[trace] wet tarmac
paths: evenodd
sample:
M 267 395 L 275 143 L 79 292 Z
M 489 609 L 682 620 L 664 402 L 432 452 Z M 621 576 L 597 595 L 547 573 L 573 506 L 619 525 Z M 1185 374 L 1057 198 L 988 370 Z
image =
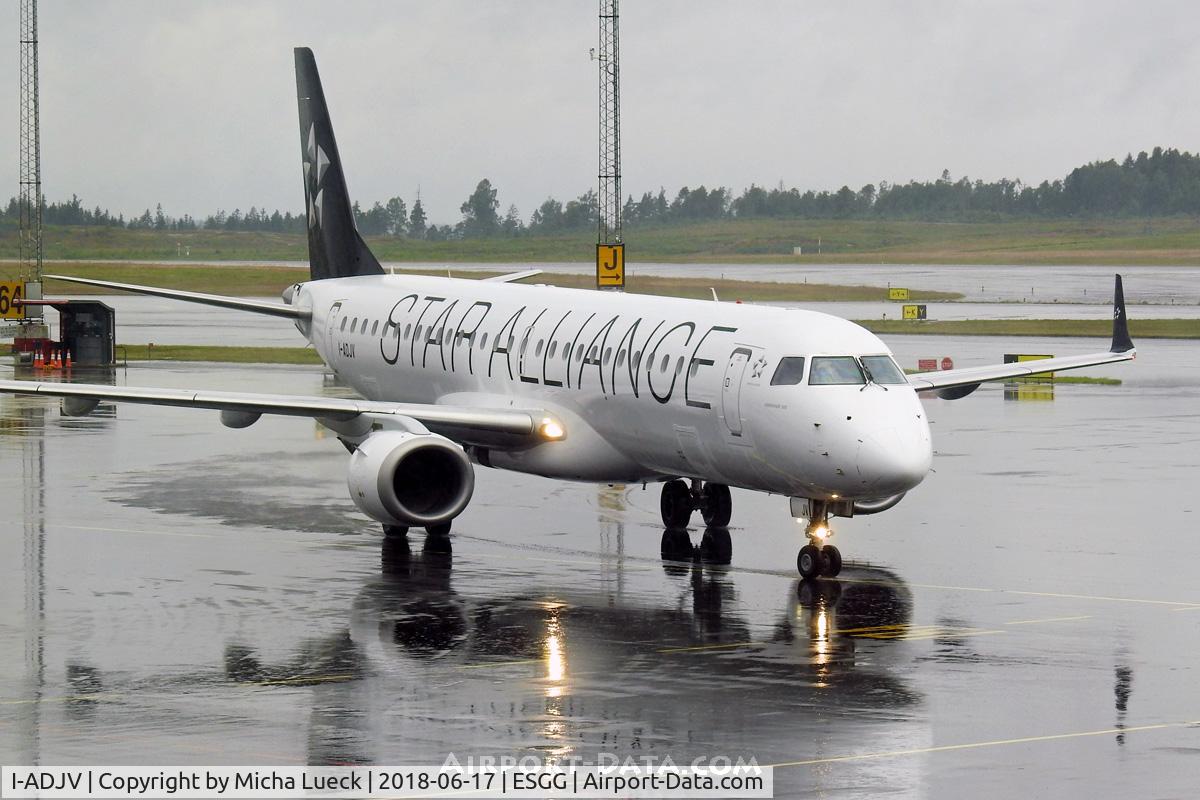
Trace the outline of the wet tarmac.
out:
M 183 304 L 157 298 L 132 296 L 105 296 L 98 298 L 115 310 L 119 333 L 118 342 L 125 345 L 167 344 L 222 345 L 246 345 L 292 347 L 305 346 L 305 341 L 293 326 L 274 318 L 253 316 L 233 310 Z M 929 320 L 1004 319 L 1111 319 L 1111 299 L 1101 304 L 1079 303 L 954 302 L 926 304 Z M 827 302 L 798 304 L 789 302 L 772 305 L 797 306 L 850 319 L 900 318 L 902 302 Z M 1200 318 L 1200 305 L 1140 303 L 1129 310 L 1133 319 Z M 126 352 L 130 359 L 145 359 L 148 353 L 139 347 Z M 50 317 L 57 334 L 56 315 Z M 735 301 L 736 297 L 722 297 L 727 301 Z M 279 298 L 261 298 L 273 302 Z
M 638 275 L 704 277 L 776 282 L 882 286 L 960 292 L 969 303 L 1084 304 L 1106 304 L 1111 300 L 1112 277 L 1115 272 L 1123 273 L 1128 303 L 1187 307 L 1200 305 L 1200 282 L 1196 282 L 1197 266 L 1092 265 L 864 264 L 815 263 L 797 264 L 698 263 L 666 263 L 630 261 L 626 272 L 632 282 Z M 595 264 L 584 262 L 507 263 L 501 262 L 384 262 L 385 268 L 422 271 L 440 275 L 479 272 L 519 272 L 535 267 L 551 273 L 593 274 Z M 254 261 L 188 262 L 218 269 L 235 269 L 242 266 L 287 266 L 307 269 L 307 262 L 280 260 L 276 261 Z M 155 265 L 161 263 L 119 259 L 116 263 Z M 153 269 L 147 269 L 146 283 L 153 283 Z
M 838 580 L 801 584 L 793 567 L 800 536 L 783 499 L 735 491 L 730 564 L 719 564 L 724 533 L 693 528 L 686 541 L 662 531 L 655 487 L 595 487 L 480 469 L 474 502 L 456 525 L 449 552 L 411 532 L 407 547 L 388 543 L 345 496 L 343 448 L 305 420 L 267 419 L 242 432 L 222 428 L 214 413 L 138 406 L 106 407 L 89 419 L 64 418 L 48 399 L 0 397 L 0 762 L 42 764 L 442 763 L 448 755 L 565 757 L 752 758 L 775 769 L 776 796 L 878 797 L 1193 796 L 1200 781 L 1200 593 L 1194 570 L 1200 559 L 1200 348 L 1193 342 L 1150 342 L 1132 364 L 1096 371 L 1126 379 L 1122 386 L 1061 385 L 1032 399 L 1010 400 L 1002 387 L 985 387 L 965 401 L 927 401 L 935 439 L 934 474 L 890 513 L 839 522 L 835 540 L 851 563 Z M 152 364 L 130 368 L 121 383 L 301 392 L 341 392 L 317 369 Z M 985 338 L 893 337 L 901 361 L 952 354 L 960 365 L 993 361 L 1015 342 Z M 1085 340 L 1021 340 L 1022 352 L 1081 353 Z

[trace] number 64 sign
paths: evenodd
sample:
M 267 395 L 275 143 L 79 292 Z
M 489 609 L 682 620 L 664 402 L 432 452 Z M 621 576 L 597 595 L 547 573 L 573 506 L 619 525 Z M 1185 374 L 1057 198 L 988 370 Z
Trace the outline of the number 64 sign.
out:
M 22 319 L 25 315 L 24 307 L 18 301 L 23 299 L 24 286 L 19 282 L 0 282 L 0 319 Z

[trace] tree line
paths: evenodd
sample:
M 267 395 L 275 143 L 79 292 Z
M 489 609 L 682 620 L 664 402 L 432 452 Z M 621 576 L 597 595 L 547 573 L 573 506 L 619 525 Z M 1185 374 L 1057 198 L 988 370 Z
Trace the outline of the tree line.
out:
M 855 191 L 846 185 L 835 191 L 803 191 L 780 184 L 770 189 L 753 184 L 736 195 L 729 188 L 681 187 L 672 197 L 663 189 L 628 197 L 622 208 L 626 227 L 681 224 L 705 220 L 764 218 L 809 219 L 904 219 L 946 221 L 1052 217 L 1200 215 L 1200 154 L 1158 147 L 1121 160 L 1096 161 L 1073 169 L 1065 178 L 1034 185 L 1004 178 L 993 182 L 952 177 L 947 170 L 935 181 L 868 184 Z M 585 230 L 598 225 L 598 200 L 592 189 L 564 203 L 550 196 L 525 221 L 514 204 L 501 213 L 497 189 L 485 177 L 460 206 L 461 219 L 453 225 L 430 223 L 418 195 L 411 208 L 398 196 L 365 208 L 356 202 L 352 209 L 360 232 L 367 236 L 389 236 L 436 240 L 550 234 Z M 75 195 L 68 201 L 43 205 L 43 221 L 49 225 L 108 226 L 162 231 L 217 230 L 304 233 L 307 225 L 307 214 L 251 207 L 248 211 L 219 211 L 198 221 L 187 214 L 173 218 L 160 206 L 128 219 L 97 206 L 90 209 Z M 0 221 L 16 223 L 20 210 L 17 198 L 12 198 L 0 214 Z

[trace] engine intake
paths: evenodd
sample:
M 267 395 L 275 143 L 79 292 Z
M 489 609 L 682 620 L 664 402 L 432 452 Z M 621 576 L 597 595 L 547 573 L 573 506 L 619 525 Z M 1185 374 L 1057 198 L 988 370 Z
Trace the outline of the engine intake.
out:
M 370 435 L 357 448 L 350 458 L 347 483 L 351 498 L 358 508 L 375 520 L 388 525 L 421 526 L 438 524 L 450 521 L 464 510 L 472 497 L 474 485 L 473 468 L 464 450 L 440 435 L 385 431 Z

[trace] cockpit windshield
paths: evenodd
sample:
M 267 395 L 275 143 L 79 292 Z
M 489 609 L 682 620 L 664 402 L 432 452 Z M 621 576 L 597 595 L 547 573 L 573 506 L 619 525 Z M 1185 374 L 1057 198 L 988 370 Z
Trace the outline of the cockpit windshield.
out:
M 861 356 L 861 363 L 869 373 L 871 378 L 875 383 L 887 385 L 906 384 L 907 380 L 903 373 L 890 356 L 885 355 Z
M 809 379 L 809 385 L 864 385 L 867 381 L 857 360 L 851 356 L 817 356 L 812 358 Z
M 803 377 L 805 361 L 805 357 L 784 357 L 780 361 L 771 379 L 770 385 L 795 385 L 801 383 Z

